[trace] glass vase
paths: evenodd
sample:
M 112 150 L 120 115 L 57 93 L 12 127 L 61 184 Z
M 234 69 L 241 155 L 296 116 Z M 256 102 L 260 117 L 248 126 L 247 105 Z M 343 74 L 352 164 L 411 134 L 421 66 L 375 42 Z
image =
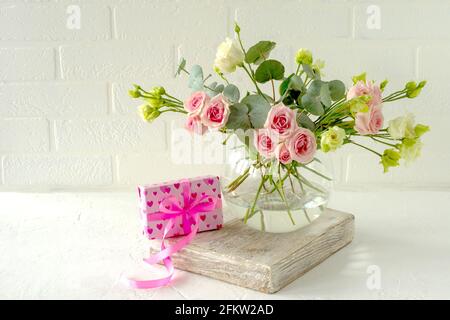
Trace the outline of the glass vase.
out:
M 275 160 L 261 161 L 249 158 L 247 153 L 237 150 L 229 154 L 226 165 L 225 175 L 222 179 L 222 187 L 226 204 L 232 213 L 239 218 L 250 227 L 264 232 L 283 233 L 297 230 L 311 223 L 324 211 L 328 202 L 332 185 L 332 168 L 330 159 L 322 154 L 318 154 L 309 164 L 302 164 L 297 163 L 285 165 L 279 163 Z

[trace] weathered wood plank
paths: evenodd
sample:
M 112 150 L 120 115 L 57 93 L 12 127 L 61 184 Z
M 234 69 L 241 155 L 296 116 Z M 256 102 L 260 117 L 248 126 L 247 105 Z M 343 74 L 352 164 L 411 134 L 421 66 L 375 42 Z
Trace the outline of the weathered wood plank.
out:
M 354 232 L 354 215 L 329 209 L 311 224 L 297 231 L 282 234 L 266 233 L 260 232 L 250 228 L 237 219 L 227 223 L 221 230 L 199 233 L 190 245 L 172 257 L 176 268 L 200 274 L 252 289 L 268 293 L 273 293 L 279 290 L 305 273 L 334 253 L 352 241 Z M 152 240 L 151 249 L 152 253 L 159 249 L 160 243 Z M 169 239 L 169 242 L 177 240 Z

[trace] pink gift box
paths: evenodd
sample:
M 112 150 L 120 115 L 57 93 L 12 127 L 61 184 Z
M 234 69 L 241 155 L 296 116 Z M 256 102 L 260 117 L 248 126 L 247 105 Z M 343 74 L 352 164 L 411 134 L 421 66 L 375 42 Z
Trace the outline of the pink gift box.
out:
M 163 233 L 168 220 L 149 221 L 147 215 L 149 215 L 160 212 L 160 203 L 169 197 L 176 197 L 180 204 L 183 204 L 183 197 L 181 184 L 182 180 L 176 180 L 167 182 L 138 186 L 138 191 L 141 217 L 144 228 L 144 234 L 150 239 L 159 239 L 163 237 Z M 207 197 L 215 200 L 215 206 L 213 210 L 199 213 L 199 220 L 198 232 L 207 231 L 221 228 L 223 224 L 222 203 L 219 177 L 215 176 L 204 176 L 200 177 L 186 179 L 190 182 L 190 196 L 192 200 L 198 197 Z M 181 216 L 177 216 L 174 220 L 174 224 L 171 230 L 167 234 L 166 238 L 184 235 L 183 221 Z M 194 223 L 193 218 L 190 223 Z

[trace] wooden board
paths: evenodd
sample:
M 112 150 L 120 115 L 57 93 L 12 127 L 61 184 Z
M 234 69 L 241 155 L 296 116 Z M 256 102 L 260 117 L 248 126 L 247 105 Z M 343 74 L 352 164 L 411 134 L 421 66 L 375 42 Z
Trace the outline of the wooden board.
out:
M 173 261 L 176 268 L 196 273 L 266 293 L 274 293 L 296 279 L 340 249 L 352 242 L 354 231 L 354 215 L 328 209 L 323 214 L 309 225 L 299 230 L 293 232 L 280 234 L 261 232 L 250 228 L 240 221 L 236 220 L 226 223 L 222 229 L 217 231 L 199 233 L 189 246 L 173 256 Z M 152 241 L 151 250 L 152 254 L 159 249 L 160 244 L 156 241 Z M 169 243 L 177 240 L 169 239 Z

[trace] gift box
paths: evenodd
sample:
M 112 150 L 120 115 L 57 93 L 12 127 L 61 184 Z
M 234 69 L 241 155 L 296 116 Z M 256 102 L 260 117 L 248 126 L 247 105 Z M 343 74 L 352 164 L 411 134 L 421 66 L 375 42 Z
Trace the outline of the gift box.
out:
M 220 186 L 219 177 L 215 176 L 203 176 L 199 177 L 179 180 L 153 184 L 138 186 L 138 192 L 140 207 L 141 218 L 144 226 L 144 234 L 150 239 L 161 239 L 166 231 L 165 238 L 174 237 L 188 234 L 195 227 L 200 232 L 222 228 L 223 223 L 221 191 Z M 166 229 L 168 223 L 171 224 L 169 230 Z M 195 225 L 197 220 L 198 226 Z

